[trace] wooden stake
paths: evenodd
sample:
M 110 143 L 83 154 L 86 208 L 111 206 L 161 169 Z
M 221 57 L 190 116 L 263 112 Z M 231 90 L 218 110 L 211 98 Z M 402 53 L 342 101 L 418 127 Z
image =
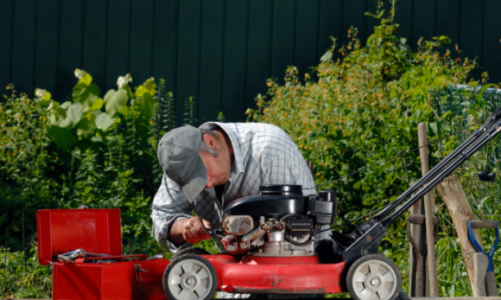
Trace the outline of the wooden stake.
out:
M 431 297 L 439 297 L 438 284 L 438 277 L 437 272 L 435 248 L 433 219 L 434 215 L 435 197 L 435 191 L 434 189 L 424 196 L 425 216 L 426 227 L 425 225 L 427 246 L 428 254 L 427 252 L 428 277 Z M 420 153 L 422 172 L 423 177 L 429 170 L 428 155 L 428 149 L 426 145 L 427 141 L 426 124 L 421 122 L 418 126 L 418 137 L 420 149 Z
M 474 258 L 476 251 L 469 240 L 468 221 L 475 219 L 475 216 L 466 197 L 465 193 L 459 180 L 457 175 L 452 175 L 441 182 L 437 187 L 438 192 L 446 205 L 453 221 L 460 241 L 462 253 L 474 296 L 477 297 L 481 288 L 477 286 Z M 482 241 L 478 229 L 472 229 L 473 233 L 479 245 L 483 248 Z

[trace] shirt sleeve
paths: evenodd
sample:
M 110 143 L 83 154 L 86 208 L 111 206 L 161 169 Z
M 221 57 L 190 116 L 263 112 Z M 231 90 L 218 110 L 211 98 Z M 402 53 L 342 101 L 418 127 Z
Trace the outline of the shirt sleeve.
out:
M 193 209 L 192 205 L 188 200 L 177 184 L 170 179 L 164 174 L 161 183 L 160 187 L 154 198 L 151 217 L 153 225 L 152 230 L 153 235 L 157 242 L 164 248 L 169 250 L 174 253 L 183 248 L 189 247 L 193 244 L 186 243 L 176 246 L 168 237 L 170 229 L 174 222 L 179 219 L 189 218 L 193 217 L 191 213 Z

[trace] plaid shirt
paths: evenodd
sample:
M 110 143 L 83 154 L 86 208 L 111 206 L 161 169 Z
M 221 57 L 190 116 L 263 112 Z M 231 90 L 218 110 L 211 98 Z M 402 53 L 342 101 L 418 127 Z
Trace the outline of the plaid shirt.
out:
M 154 237 L 161 246 L 175 253 L 180 249 L 191 246 L 191 244 L 185 243 L 177 247 L 167 238 L 171 225 L 178 219 L 192 217 L 192 211 L 202 218 L 209 221 L 213 229 L 219 228 L 223 218 L 223 206 L 226 202 L 247 196 L 258 195 L 260 185 L 269 184 L 295 184 L 302 185 L 304 195 L 316 194 L 314 182 L 310 171 L 298 148 L 287 134 L 279 128 L 273 125 L 256 123 L 217 123 L 209 122 L 200 127 L 217 125 L 225 131 L 230 138 L 234 153 L 234 159 L 230 175 L 222 196 L 222 204 L 217 198 L 214 188 L 204 190 L 191 204 L 178 185 L 164 174 L 160 187 L 154 198 L 152 216 Z M 218 240 L 214 241 L 219 244 Z

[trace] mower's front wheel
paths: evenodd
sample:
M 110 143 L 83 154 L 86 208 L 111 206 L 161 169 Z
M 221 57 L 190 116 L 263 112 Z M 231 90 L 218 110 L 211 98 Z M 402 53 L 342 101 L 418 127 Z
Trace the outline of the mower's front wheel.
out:
M 170 300 L 204 300 L 211 299 L 216 291 L 217 283 L 217 276 L 214 268 L 207 259 L 195 254 L 185 254 L 171 260 L 164 273 L 162 282 L 164 291 Z
M 401 289 L 401 278 L 399 270 L 392 261 L 383 255 L 379 254 L 375 254 L 362 257 L 354 262 L 348 271 L 346 280 L 348 292 L 354 300 L 393 300 L 397 298 Z

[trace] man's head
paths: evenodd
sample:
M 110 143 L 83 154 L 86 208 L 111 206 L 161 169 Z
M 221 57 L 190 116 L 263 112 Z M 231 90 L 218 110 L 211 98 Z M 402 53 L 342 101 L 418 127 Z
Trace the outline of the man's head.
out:
M 231 170 L 231 165 L 233 150 L 229 141 L 221 131 L 213 129 L 197 129 L 189 125 L 169 131 L 169 132 L 162 137 L 158 147 L 158 158 L 163 170 L 169 178 L 178 183 L 189 200 L 193 201 L 200 193 L 205 188 L 209 189 L 216 185 L 224 184 L 228 181 Z

